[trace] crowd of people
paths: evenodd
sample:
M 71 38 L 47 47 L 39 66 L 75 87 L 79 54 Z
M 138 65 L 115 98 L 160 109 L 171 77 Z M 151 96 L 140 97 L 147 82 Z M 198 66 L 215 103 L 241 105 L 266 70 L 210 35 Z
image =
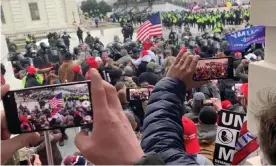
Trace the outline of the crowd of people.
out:
M 92 119 L 92 114 L 90 102 L 89 97 L 88 88 L 79 87 L 79 89 L 86 92 L 80 94 L 80 91 L 64 91 L 64 93 L 59 89 L 60 93 L 56 95 L 51 94 L 51 92 L 46 90 L 41 91 L 37 90 L 32 91 L 32 95 L 24 94 L 24 92 L 16 93 L 16 101 L 18 109 L 18 115 L 20 123 L 21 131 L 24 132 L 39 131 L 47 129 L 61 128 L 67 127 L 80 126 L 86 124 L 91 123 Z M 52 104 L 51 100 L 56 99 L 56 96 L 62 97 L 61 103 L 57 104 L 54 101 Z M 56 88 L 53 92 L 57 93 L 58 89 Z M 75 87 L 70 87 L 73 89 Z
M 129 92 L 130 100 L 139 100 L 137 101 L 141 100 L 139 101 L 148 100 L 149 98 L 149 89 L 147 88 L 143 88 L 139 89 L 130 89 Z
M 194 80 L 203 80 L 220 79 L 227 78 L 228 74 L 229 66 L 227 58 L 225 63 L 225 61 L 219 62 L 214 61 L 214 62 L 207 61 L 207 63 L 202 60 L 199 62 L 199 65 L 196 70 L 195 74 L 194 75 Z M 200 64 L 200 63 L 204 63 L 202 64 Z
M 254 43 L 248 50 L 230 51 L 227 42 L 212 35 L 204 34 L 203 36 L 191 37 L 181 46 L 175 46 L 171 39 L 166 40 L 161 37 L 143 42 L 135 42 L 127 39 L 122 43 L 116 35 L 114 41 L 105 45 L 88 33 L 86 39 L 82 38 L 83 30 L 79 28 L 76 35 L 79 39 L 80 45 L 74 48 L 74 53 L 69 51 L 70 44 L 65 42 L 66 33 L 62 36 L 56 33 L 52 33 L 48 36 L 50 47 L 45 47 L 42 43 L 39 48 L 45 52 L 40 55 L 46 59 L 50 57 L 48 68 L 33 66 L 21 60 L 12 59 L 15 70 L 15 77 L 22 80 L 23 87 L 31 87 L 91 80 L 91 101 L 92 107 L 74 106 L 88 99 L 77 95 L 63 96 L 65 104 L 54 109 L 45 108 L 39 99 L 34 111 L 19 107 L 25 118 L 21 118 L 23 130 L 30 130 L 35 127 L 45 129 L 64 124 L 71 125 L 93 122 L 93 129 L 89 135 L 84 129 L 75 137 L 75 144 L 78 149 L 76 153 L 62 159 L 56 143 L 68 138 L 65 132 L 65 128 L 55 129 L 50 132 L 50 139 L 54 155 L 54 165 L 119 164 L 126 164 L 151 165 L 158 164 L 213 165 L 213 159 L 217 129 L 218 112 L 229 111 L 247 114 L 248 88 L 248 64 L 255 61 L 264 59 L 264 47 Z M 42 164 L 48 164 L 43 133 L 40 132 L 41 137 L 36 133 L 25 134 L 9 139 L 10 134 L 7 129 L 3 112 L 1 118 L 2 147 L 1 156 L 1 164 L 10 163 L 15 160 L 13 155 L 22 147 L 28 147 L 38 153 Z M 194 73 L 208 79 L 210 73 L 219 76 L 226 74 L 225 62 L 209 64 L 205 67 L 197 69 L 199 58 L 220 57 L 230 56 L 235 59 L 234 66 L 236 77 L 232 79 L 223 79 L 203 81 L 193 81 Z M 260 115 L 261 121 L 268 126 L 260 125 L 265 129 L 260 132 L 270 137 L 269 143 L 264 138 L 260 138 L 260 144 L 268 163 L 275 164 L 275 136 L 268 133 L 274 132 L 274 121 L 270 119 L 276 117 L 275 113 L 270 112 L 271 116 L 268 121 L 264 119 L 269 117 L 265 114 Z M 140 100 L 128 100 L 127 95 L 128 89 L 137 89 L 144 88 L 148 91 L 139 93 L 132 92 L 132 96 L 145 97 Z M 1 95 L 5 95 L 10 87 L 1 79 Z M 236 84 L 242 82 L 239 91 L 241 95 L 237 95 L 237 89 Z M 1 74 L 5 75 L 5 67 L 1 64 Z M 7 41 L 9 48 L 14 48 L 10 41 Z M 150 93 L 149 100 L 144 100 L 146 95 Z M 266 110 L 273 110 L 273 106 L 269 105 Z M 36 120 L 41 121 L 40 127 L 36 125 Z M 207 100 L 212 101 L 207 105 L 203 102 Z M 232 18 L 241 18 L 240 14 Z M 256 56 L 244 56 L 250 53 Z M 23 140 L 13 145 L 17 140 Z M 7 147 L 8 142 L 13 147 Z M 189 16 L 198 14 L 191 13 Z M 239 164 L 244 164 L 242 160 Z M 57 54 L 52 53 L 56 50 Z

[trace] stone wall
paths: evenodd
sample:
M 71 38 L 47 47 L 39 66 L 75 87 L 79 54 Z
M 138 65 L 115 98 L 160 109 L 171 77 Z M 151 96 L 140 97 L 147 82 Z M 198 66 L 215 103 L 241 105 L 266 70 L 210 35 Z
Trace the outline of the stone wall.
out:
M 2 23 L 1 27 L 2 31 L 2 34 L 11 36 L 21 34 L 31 33 L 35 33 L 41 31 L 48 31 L 54 29 L 59 29 L 72 28 L 74 20 L 79 24 L 79 17 L 77 5 L 75 0 L 2 0 L 1 4 L 2 6 L 6 23 Z M 37 3 L 38 6 L 40 19 L 33 21 L 31 18 L 29 7 L 29 3 Z M 73 15 L 74 12 L 74 17 Z

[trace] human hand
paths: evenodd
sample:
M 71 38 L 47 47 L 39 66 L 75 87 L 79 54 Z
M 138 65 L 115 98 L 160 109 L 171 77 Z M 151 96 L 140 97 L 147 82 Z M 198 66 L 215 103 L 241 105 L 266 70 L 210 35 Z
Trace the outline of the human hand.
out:
M 33 165 L 36 166 L 41 166 L 42 164 L 40 160 L 39 155 L 35 154 L 33 155 L 34 159 Z
M 42 164 L 40 160 L 39 155 L 35 154 L 32 155 L 32 156 L 34 160 L 33 159 L 33 164 L 30 159 L 26 161 L 28 162 L 28 165 L 33 166 L 31 165 L 36 166 L 41 166 Z
M 199 57 L 198 55 L 192 55 L 189 53 L 184 53 L 184 52 L 182 49 L 178 54 L 175 60 L 171 66 L 167 74 L 167 77 L 170 77 L 178 79 L 184 82 L 185 85 L 188 91 L 194 87 L 197 87 L 207 82 L 205 82 L 193 81 L 193 78 L 192 78 L 195 72 Z
M 220 100 L 216 98 L 211 98 L 213 104 L 213 108 L 214 107 L 216 111 L 218 111 L 222 110 L 222 105 Z
M 93 128 L 91 135 L 84 131 L 82 131 L 76 136 L 75 141 L 76 146 L 80 151 L 83 156 L 88 160 L 92 162 L 97 165 L 127 165 L 134 164 L 140 160 L 144 155 L 144 153 L 128 120 L 123 112 L 121 105 L 117 96 L 116 89 L 111 85 L 103 80 L 99 74 L 95 69 L 92 69 L 90 74 L 91 82 L 91 97 L 93 109 L 93 115 L 94 119 Z
M 21 134 L 12 138 L 10 138 L 11 135 L 9 131 L 8 130 L 7 123 L 4 111 L 1 111 L 1 164 L 5 164 L 6 161 L 18 150 L 22 148 L 31 144 L 36 143 L 39 141 L 40 137 L 38 133 L 31 133 Z M 1 86 L 1 97 L 3 97 L 9 90 L 9 85 L 5 85 Z

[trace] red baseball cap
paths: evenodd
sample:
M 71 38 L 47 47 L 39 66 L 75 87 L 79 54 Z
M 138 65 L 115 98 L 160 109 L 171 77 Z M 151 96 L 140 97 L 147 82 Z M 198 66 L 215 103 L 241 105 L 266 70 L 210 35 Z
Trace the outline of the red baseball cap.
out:
M 99 66 L 97 62 L 94 57 L 90 56 L 86 61 L 86 64 L 88 64 L 90 68 L 94 68 L 98 69 Z
M 240 88 L 240 92 L 243 93 L 244 96 L 247 100 L 248 98 L 248 83 L 244 83 Z
M 182 52 L 187 52 L 187 47 L 183 46 L 181 46 L 180 49 L 184 51 Z
M 82 68 L 78 65 L 74 65 L 73 68 L 72 68 L 75 73 L 79 73 L 81 69 Z
M 27 73 L 33 75 L 36 73 L 36 68 L 33 66 L 28 66 L 27 69 Z
M 233 55 L 235 55 L 235 57 L 239 57 L 243 55 L 242 54 L 241 52 L 237 52 Z
M 182 124 L 184 129 L 184 133 L 183 135 L 184 139 L 184 143 L 186 151 L 189 154 L 196 154 L 200 152 L 200 146 L 197 137 L 197 130 L 194 122 L 190 119 L 184 116 L 182 116 Z
M 226 110 L 230 108 L 232 105 L 232 104 L 229 100 L 225 100 L 221 102 L 222 108 Z

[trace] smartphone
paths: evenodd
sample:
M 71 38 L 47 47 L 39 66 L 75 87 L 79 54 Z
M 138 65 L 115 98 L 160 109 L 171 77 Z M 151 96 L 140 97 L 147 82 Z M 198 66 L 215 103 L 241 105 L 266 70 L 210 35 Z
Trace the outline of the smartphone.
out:
M 224 57 L 222 58 L 199 59 L 196 69 L 196 71 L 193 76 L 193 80 L 196 81 L 212 80 L 217 79 L 232 79 L 234 78 L 233 71 L 233 58 L 231 57 Z
M 144 100 L 148 100 L 149 98 L 150 92 L 149 88 L 129 88 L 131 89 L 127 89 L 127 97 L 128 101 L 132 101 L 139 100 L 143 101 Z
M 51 130 L 59 128 L 79 127 L 92 123 L 93 115 L 90 96 L 90 81 L 84 81 L 82 82 L 70 83 L 45 86 L 28 88 L 14 91 L 10 91 L 4 96 L 3 101 L 9 131 L 13 134 L 17 134 L 24 133 Z
M 203 102 L 202 105 L 207 106 L 213 106 L 213 104 L 212 100 L 209 99 L 201 101 Z

